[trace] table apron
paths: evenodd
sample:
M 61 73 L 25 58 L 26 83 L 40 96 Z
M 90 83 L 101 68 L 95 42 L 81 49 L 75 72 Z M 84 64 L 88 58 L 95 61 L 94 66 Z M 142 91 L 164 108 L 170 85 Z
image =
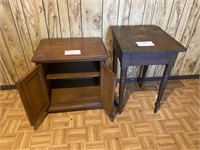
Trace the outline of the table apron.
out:
M 149 54 L 131 54 L 129 60 L 129 66 L 138 65 L 159 65 L 170 64 L 174 64 L 176 60 L 178 53 L 164 53 L 158 54 L 160 53 L 156 54 L 153 53 Z

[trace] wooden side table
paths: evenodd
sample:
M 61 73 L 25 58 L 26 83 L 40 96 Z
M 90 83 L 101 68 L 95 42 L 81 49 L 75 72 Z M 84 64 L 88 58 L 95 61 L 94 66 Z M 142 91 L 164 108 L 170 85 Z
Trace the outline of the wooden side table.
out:
M 165 65 L 165 69 L 159 88 L 157 99 L 155 103 L 155 107 L 154 112 L 156 113 L 159 107 L 162 96 L 166 87 L 169 75 L 172 68 L 173 67 L 179 52 L 186 52 L 186 48 L 179 43 L 160 28 L 158 26 L 149 25 L 138 26 L 113 26 L 111 27 L 113 35 L 113 48 L 114 46 L 113 55 L 113 70 L 116 75 L 117 69 L 117 56 L 121 64 L 120 80 L 119 91 L 119 98 L 118 113 L 121 113 L 127 100 L 125 100 L 124 96 L 124 92 L 126 77 L 128 66 L 138 66 L 143 65 L 144 67 L 142 75 L 142 79 L 139 82 L 139 86 L 141 87 L 144 80 L 145 75 L 149 65 Z
M 63 38 L 65 39 L 57 38 L 52 39 L 45 39 L 41 40 L 37 48 L 32 59 L 37 65 L 33 70 L 17 82 L 17 87 L 23 104 L 30 123 L 36 130 L 48 114 L 51 113 L 92 109 L 103 108 L 111 121 L 114 121 L 117 112 L 113 104 L 114 102 L 115 81 L 116 81 L 115 75 L 105 63 L 108 57 L 106 50 L 103 43 L 102 39 L 98 38 Z

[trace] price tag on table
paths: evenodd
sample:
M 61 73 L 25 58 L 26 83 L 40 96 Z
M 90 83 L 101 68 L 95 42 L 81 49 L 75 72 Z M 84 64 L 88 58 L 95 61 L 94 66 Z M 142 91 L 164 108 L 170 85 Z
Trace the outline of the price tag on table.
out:
M 136 42 L 137 45 L 141 47 L 144 46 L 155 46 L 155 44 L 151 41 L 140 41 Z
M 64 53 L 66 55 L 81 55 L 81 50 L 65 50 Z

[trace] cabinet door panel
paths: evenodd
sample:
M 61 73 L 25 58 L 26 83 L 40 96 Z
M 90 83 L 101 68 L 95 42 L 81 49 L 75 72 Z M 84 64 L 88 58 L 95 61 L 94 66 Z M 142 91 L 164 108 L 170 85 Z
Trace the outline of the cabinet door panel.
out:
M 23 104 L 30 123 L 33 127 L 34 125 L 34 129 L 37 129 L 42 122 L 45 118 L 47 116 L 47 112 L 46 112 L 50 104 L 47 89 L 45 82 L 43 70 L 41 65 L 37 65 L 35 69 L 26 76 L 18 81 L 17 84 L 17 88 L 18 90 Z
M 111 121 L 113 122 L 116 116 L 117 112 L 114 106 L 114 96 L 116 84 L 116 78 L 114 73 L 103 63 L 101 63 L 101 86 L 100 84 L 101 90 L 101 97 L 100 95 L 101 102 L 104 108 L 104 109 L 110 120 Z

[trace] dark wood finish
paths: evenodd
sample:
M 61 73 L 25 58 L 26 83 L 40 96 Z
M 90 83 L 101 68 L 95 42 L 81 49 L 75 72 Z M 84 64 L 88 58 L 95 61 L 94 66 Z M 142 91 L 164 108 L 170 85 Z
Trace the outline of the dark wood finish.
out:
M 168 78 L 171 71 L 171 69 L 173 66 L 173 64 L 169 64 L 167 65 L 166 66 L 164 72 L 163 77 L 160 84 L 158 93 L 157 100 L 155 104 L 154 112 L 156 113 L 160 105 L 160 102 L 165 89 L 167 85 Z
M 59 74 L 47 74 L 47 79 L 68 79 L 83 78 L 87 78 L 96 77 L 100 76 L 100 73 L 98 72 L 84 72 L 80 73 L 67 73 L 63 74 L 65 73 Z
M 146 73 L 148 69 L 148 65 L 145 65 L 143 66 L 142 77 L 138 79 L 139 88 L 140 87 L 142 87 Z
M 101 65 L 101 84 L 100 86 L 101 90 L 101 94 L 100 99 L 104 109 L 108 116 L 110 120 L 111 121 L 113 122 L 116 116 L 117 112 L 115 109 L 114 104 L 114 98 L 116 83 L 116 78 L 114 73 L 102 62 Z
M 115 75 L 104 63 L 108 57 L 106 50 L 101 39 L 99 38 L 77 38 L 71 39 L 46 39 L 41 41 L 33 57 L 33 61 L 37 64 L 36 71 L 30 74 L 17 84 L 21 96 L 31 124 L 37 129 L 42 121 L 43 120 L 38 118 L 44 118 L 49 113 L 69 111 L 74 111 L 88 109 L 104 108 L 111 121 L 113 121 L 116 115 L 113 102 L 114 102 Z M 74 50 L 77 49 L 81 49 L 81 55 L 72 55 L 68 56 L 64 55 L 64 50 Z M 29 81 L 30 75 L 34 80 Z M 28 90 L 28 95 L 26 91 L 26 90 Z M 42 112 L 39 111 L 40 108 Z
M 117 50 L 113 49 L 113 71 L 116 75 L 117 73 L 117 58 L 116 51 Z M 114 48 L 114 47 L 113 46 L 113 48 Z
M 17 82 L 17 88 L 18 90 L 23 104 L 27 115 L 31 125 L 34 126 L 34 130 L 35 128 L 36 130 L 48 114 L 46 112 L 50 105 L 50 103 L 47 90 L 43 73 L 42 67 L 41 65 L 37 65 L 35 69 L 26 76 Z
M 164 31 L 157 26 L 151 25 L 141 25 L 139 26 L 113 26 L 111 27 L 113 35 L 113 43 L 114 47 L 113 51 L 113 69 L 115 73 L 117 72 L 116 68 L 117 64 L 117 58 L 119 58 L 121 65 L 120 81 L 119 94 L 119 98 L 118 113 L 121 113 L 127 100 L 124 99 L 124 92 L 126 77 L 126 73 L 129 66 L 146 65 L 144 66 L 153 65 L 166 65 L 164 73 L 160 86 L 157 99 L 155 104 L 155 108 L 154 112 L 157 112 L 163 94 L 165 89 L 170 72 L 174 64 L 178 54 L 178 52 L 185 52 L 186 48 L 179 43 Z M 139 46 L 135 43 L 142 41 L 152 41 L 156 46 Z M 145 67 L 142 77 L 140 84 L 142 84 L 145 76 L 147 67 Z
M 84 62 L 73 62 L 55 63 L 49 63 L 47 69 L 47 79 L 61 79 L 78 78 L 85 78 L 98 77 L 100 73 L 100 65 L 99 61 L 86 61 Z
M 163 30 L 160 27 L 152 25 L 138 25 L 134 26 L 113 26 L 111 27 L 115 38 L 116 39 L 118 40 L 118 43 L 114 43 L 120 46 L 121 50 L 122 53 L 122 51 L 125 52 L 185 52 L 186 50 L 186 48 L 179 43 L 173 38 L 169 35 Z M 137 42 L 138 41 L 151 41 L 156 45 L 154 46 L 144 47 L 140 47 L 134 42 Z
M 0 90 L 7 90 L 16 89 L 16 85 L 0 85 Z
M 78 78 L 73 79 L 65 80 L 67 79 L 52 80 L 48 81 L 51 83 L 51 87 L 52 89 L 59 88 L 64 88 L 79 87 L 83 87 L 94 86 L 98 86 L 99 84 L 99 77 L 95 77 L 97 78 L 90 78 L 76 79 Z
M 99 61 L 81 61 L 83 62 L 78 61 L 76 62 L 65 62 L 59 63 L 61 62 L 57 63 L 48 63 L 47 68 L 47 73 L 50 74 L 67 73 L 77 73 L 88 72 L 92 72 L 96 71 L 94 72 L 100 71 L 100 65 Z M 73 55 L 72 56 L 73 58 Z
M 123 111 L 124 105 L 125 105 L 125 101 L 128 101 L 126 99 L 124 100 L 123 101 L 124 97 L 125 91 L 124 93 L 125 89 L 125 83 L 127 72 L 127 70 L 128 68 L 123 69 L 122 67 L 120 75 L 120 79 L 119 94 L 119 99 L 118 112 L 120 115 Z

